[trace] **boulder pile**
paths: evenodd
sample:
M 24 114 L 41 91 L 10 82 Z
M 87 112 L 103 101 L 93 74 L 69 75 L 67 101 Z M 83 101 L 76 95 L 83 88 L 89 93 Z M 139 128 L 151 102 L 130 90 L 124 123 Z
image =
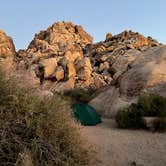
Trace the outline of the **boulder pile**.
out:
M 7 36 L 5 32 L 1 30 L 0 31 L 0 57 L 3 58 L 10 57 L 14 57 L 15 53 L 16 53 L 14 43 L 13 45 L 13 41 L 11 37 Z
M 46 30 L 42 31 L 35 35 L 34 39 L 30 43 L 27 50 L 19 50 L 17 54 L 17 58 L 18 69 L 24 69 L 33 70 L 40 81 L 41 85 L 46 89 L 50 89 L 53 91 L 64 91 L 75 88 L 82 88 L 87 89 L 91 88 L 95 90 L 107 85 L 111 84 L 111 82 L 120 76 L 127 69 L 129 64 L 135 59 L 140 52 L 144 51 L 149 48 L 159 45 L 157 41 L 151 38 L 150 37 L 146 38 L 138 33 L 130 31 L 125 31 L 119 34 L 114 36 L 110 33 L 107 34 L 105 41 L 93 44 L 93 38 L 89 34 L 85 32 L 81 26 L 72 24 L 71 22 L 56 22 Z
M 62 92 L 77 88 L 82 88 L 86 90 L 90 89 L 97 90 L 97 97 L 93 99 L 90 103 L 93 106 L 103 115 L 109 117 L 114 116 L 119 108 L 123 107 L 131 103 L 136 101 L 138 96 L 145 91 L 160 93 L 162 95 L 166 95 L 166 67 L 165 59 L 166 47 L 150 37 L 145 37 L 137 32 L 125 31 L 117 35 L 113 35 L 107 32 L 105 40 L 97 43 L 93 43 L 93 38 L 79 25 L 75 25 L 70 22 L 58 22 L 44 30 L 39 32 L 30 43 L 26 50 L 18 50 L 16 53 L 12 39 L 6 35 L 3 31 L 0 31 L 0 56 L 1 64 L 7 63 L 8 64 L 3 66 L 15 66 L 15 70 L 12 70 L 19 80 L 23 82 L 28 83 L 31 87 L 44 90 L 48 92 Z M 7 72 L 8 68 L 3 67 Z M 8 59 L 13 63 L 8 63 Z
M 64 91 L 70 89 L 72 89 L 77 86 L 85 87 L 87 88 L 91 83 L 91 78 L 92 68 L 90 60 L 88 57 L 84 57 L 83 53 L 85 46 L 93 43 L 93 38 L 88 34 L 84 31 L 82 27 L 78 25 L 74 25 L 70 22 L 57 22 L 44 31 L 39 32 L 28 46 L 27 50 L 19 50 L 17 56 L 18 66 L 25 69 L 25 68 L 32 69 L 36 74 L 36 75 L 40 80 L 41 86 L 47 89 L 51 88 L 52 91 Z
M 157 93 L 163 96 L 166 96 L 166 48 L 165 44 L 160 46 L 151 48 L 146 51 L 139 54 L 137 56 L 134 61 L 130 62 L 130 67 L 113 82 L 110 86 L 102 90 L 102 92 L 95 98 L 89 103 L 98 110 L 103 116 L 110 117 L 114 117 L 119 110 L 130 105 L 131 103 L 135 103 L 140 95 L 144 93 Z
M 14 58 L 16 54 L 15 48 L 12 38 L 6 35 L 6 33 L 4 31 L 0 30 L 0 64 L 3 71 L 7 73 L 11 73 L 9 72 L 12 71 L 14 67 L 15 67 L 13 62 L 14 60 Z

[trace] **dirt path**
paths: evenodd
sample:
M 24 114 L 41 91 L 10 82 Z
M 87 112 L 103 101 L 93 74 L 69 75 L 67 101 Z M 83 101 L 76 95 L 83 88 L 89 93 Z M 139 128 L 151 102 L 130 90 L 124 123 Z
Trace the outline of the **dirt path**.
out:
M 137 166 L 166 166 L 166 133 L 154 133 L 142 130 L 127 130 L 117 129 L 115 126 L 115 121 L 111 120 L 104 119 L 102 123 L 96 126 L 91 126 L 83 128 L 83 131 L 87 137 L 90 142 L 96 145 L 97 156 L 97 160 L 94 165 L 95 166 L 129 166 L 133 165 L 134 166 L 135 165 L 130 163 L 135 162 Z

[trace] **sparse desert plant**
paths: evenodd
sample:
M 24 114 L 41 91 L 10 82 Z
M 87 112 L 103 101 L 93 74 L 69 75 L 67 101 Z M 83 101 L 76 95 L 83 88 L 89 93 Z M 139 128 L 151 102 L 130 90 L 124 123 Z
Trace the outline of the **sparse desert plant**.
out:
M 158 94 L 145 94 L 141 96 L 138 101 L 137 105 L 139 110 L 142 110 L 144 112 L 144 116 L 153 116 L 151 117 L 160 116 L 166 116 L 166 98 L 162 96 L 161 96 Z
M 126 108 L 118 112 L 116 116 L 116 121 L 118 125 L 118 127 L 123 128 L 130 128 L 132 129 L 139 128 L 143 127 L 142 112 L 137 109 L 137 105 L 136 104 L 132 104 L 129 108 Z
M 68 102 L 64 100 L 59 96 L 55 96 L 52 98 L 48 98 L 40 99 L 30 94 L 24 89 L 19 89 L 10 81 L 5 80 L 1 73 L 0 76 L 0 160 L 1 166 L 14 166 L 12 165 L 21 166 L 26 165 L 26 161 L 30 163 L 30 165 L 35 166 L 56 166 L 54 165 L 71 166 L 88 165 L 90 151 L 86 142 L 81 136 L 80 131 L 80 127 L 77 125 L 72 117 Z
M 157 119 L 156 119 L 154 123 L 154 129 L 157 131 L 166 131 L 166 117 L 161 117 Z
M 141 128 L 145 127 L 143 124 L 142 118 L 145 117 L 157 117 L 157 119 L 154 125 L 156 130 L 164 130 L 165 127 L 166 129 L 166 120 L 165 122 L 166 114 L 166 98 L 157 94 L 144 94 L 144 95 L 140 97 L 137 103 L 138 104 L 133 104 L 127 108 L 124 109 L 119 111 L 116 116 L 116 121 L 118 125 L 118 127 L 123 128 Z

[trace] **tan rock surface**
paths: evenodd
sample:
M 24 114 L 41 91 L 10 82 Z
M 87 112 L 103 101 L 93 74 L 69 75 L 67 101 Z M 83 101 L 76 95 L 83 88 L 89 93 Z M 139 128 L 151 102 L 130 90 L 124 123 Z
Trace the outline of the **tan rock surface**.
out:
M 57 22 L 43 31 L 41 31 L 36 35 L 26 50 L 19 50 L 16 54 L 12 39 L 6 35 L 3 31 L 0 31 L 0 64 L 5 72 L 15 75 L 22 84 L 28 83 L 33 89 L 38 88 L 44 90 L 44 91 L 61 92 L 75 88 L 83 88 L 85 89 L 92 88 L 99 91 L 98 96 L 89 103 L 96 108 L 101 115 L 108 117 L 115 116 L 118 110 L 134 102 L 136 102 L 139 95 L 144 92 L 156 92 L 162 95 L 166 95 L 166 46 L 161 45 L 155 40 L 150 37 L 145 37 L 137 32 L 125 31 L 117 35 L 107 34 L 105 41 L 92 44 L 93 39 L 81 26 L 75 25 L 70 22 Z M 99 90 L 103 88 L 107 90 Z
M 0 30 L 0 65 L 1 69 L 6 75 L 10 75 L 11 72 L 15 70 L 16 67 L 14 62 L 14 58 L 16 54 L 15 48 L 12 38 L 6 35 L 6 33 L 4 31 Z
M 67 65 L 68 73 L 67 71 L 68 77 L 69 78 L 77 76 L 76 75 L 76 71 L 74 63 L 70 62 L 69 61 Z
M 57 65 L 57 63 L 56 58 L 50 58 L 48 59 L 43 59 L 39 62 L 39 66 L 44 68 L 44 78 L 48 78 L 52 76 L 54 73 L 56 69 Z
M 131 96 L 136 96 L 140 94 L 142 90 L 146 90 L 153 91 L 153 90 L 157 85 L 159 92 L 160 90 L 160 86 L 163 86 L 161 85 L 166 84 L 166 46 L 160 46 L 158 47 L 149 49 L 149 50 L 137 57 L 133 63 L 131 65 L 131 69 L 125 73 L 123 75 L 120 81 L 120 92 L 125 95 L 130 97 Z M 156 91 L 157 93 L 157 88 Z
M 54 77 L 57 79 L 51 79 L 53 85 L 57 81 L 61 80 L 66 81 L 66 86 L 69 79 L 74 77 L 74 81 L 77 77 L 78 79 L 76 68 L 76 63 L 82 60 L 83 66 L 78 72 L 80 77 L 86 81 L 86 85 L 91 75 L 92 69 L 90 60 L 86 60 L 83 55 L 83 48 L 88 44 L 92 44 L 93 39 L 90 35 L 85 32 L 81 26 L 75 25 L 70 22 L 56 22 L 46 30 L 42 31 L 35 35 L 35 37 L 29 45 L 26 53 L 22 52 L 18 52 L 18 57 L 22 58 L 17 58 L 21 68 L 27 64 L 28 68 L 33 64 L 37 64 L 39 69 L 42 65 L 44 69 L 44 79 L 42 79 L 42 82 Z M 35 69 L 38 77 L 42 78 L 42 70 Z M 61 70 L 56 71 L 56 68 L 61 68 Z M 57 62 L 55 66 L 54 60 Z M 30 58 L 24 58 L 28 56 Z M 52 85 L 49 83 L 50 87 Z M 71 87 L 75 86 L 72 85 Z
M 30 44 L 28 47 L 27 51 L 31 53 L 39 52 L 41 53 L 45 53 L 43 52 L 58 54 L 59 51 L 65 52 L 66 47 L 67 47 L 74 44 L 79 45 L 81 46 L 79 47 L 83 47 L 87 44 L 91 44 L 93 40 L 93 39 L 90 35 L 85 32 L 81 26 L 75 25 L 70 22 L 58 22 L 56 23 L 55 23 L 46 30 L 44 31 L 40 31 L 40 33 L 36 34 L 34 39 Z
M 77 62 L 76 67 L 78 79 L 82 80 L 86 80 L 85 81 L 89 79 L 90 79 L 92 71 L 91 63 L 89 58 L 87 57 L 86 57 L 81 60 Z
M 55 76 L 58 82 L 59 81 L 61 80 L 64 79 L 64 73 L 65 75 L 63 68 L 60 66 L 58 66 L 57 70 L 56 68 Z
M 125 31 L 117 35 L 113 35 L 109 32 L 106 36 L 106 40 L 95 44 L 92 43 L 93 39 L 81 26 L 72 24 L 71 22 L 57 22 L 45 30 L 38 32 L 26 50 L 19 50 L 15 56 L 13 56 L 16 63 L 16 67 L 18 71 L 25 70 L 35 73 L 41 84 L 47 85 L 46 90 L 50 89 L 52 86 L 57 87 L 62 85 L 62 83 L 68 85 L 69 80 L 73 80 L 70 87 L 82 87 L 87 89 L 90 87 L 97 89 L 101 88 L 110 84 L 115 84 L 120 85 L 120 81 L 123 77 L 124 73 L 132 68 L 133 62 L 147 50 L 153 47 L 160 45 L 158 42 L 150 37 L 145 37 L 137 32 Z M 0 53 L 5 51 L 5 57 L 7 54 L 11 55 L 15 52 L 13 44 L 9 37 L 6 36 L 4 32 L 0 32 Z M 154 82 L 154 78 L 150 78 L 148 84 L 149 87 L 155 84 L 159 86 L 158 81 Z M 155 75 L 160 72 L 157 68 L 153 70 L 154 74 L 150 76 L 155 78 Z M 120 87 L 120 96 L 122 91 L 125 91 L 126 84 L 124 84 L 124 88 Z M 159 89 L 164 89 L 165 85 L 162 84 Z M 161 62 L 158 66 L 165 66 Z M 7 43 L 4 48 L 3 43 Z M 156 85 L 154 89 L 158 89 Z M 8 67 L 3 69 L 8 70 Z M 163 80 L 161 76 L 160 80 Z
M 10 57 L 14 57 L 16 53 L 14 44 L 12 38 L 6 35 L 6 33 L 4 31 L 0 30 L 0 57 L 5 57 L 3 58 Z
M 123 108 L 133 102 L 136 102 L 137 98 L 141 93 L 145 92 L 158 93 L 162 95 L 166 96 L 166 87 L 165 90 L 166 84 L 166 46 L 158 46 L 160 47 L 155 47 L 150 49 L 143 53 L 139 56 L 130 64 L 131 68 L 126 71 L 120 78 L 116 86 L 113 86 L 113 85 L 102 92 L 95 98 L 89 103 L 97 110 L 98 110 L 99 113 L 104 116 L 111 117 L 115 116 L 117 112 L 120 108 Z

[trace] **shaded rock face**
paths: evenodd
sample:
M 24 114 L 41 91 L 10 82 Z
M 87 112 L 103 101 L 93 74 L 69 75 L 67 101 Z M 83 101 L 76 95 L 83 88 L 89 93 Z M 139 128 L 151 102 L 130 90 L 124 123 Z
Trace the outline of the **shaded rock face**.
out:
M 137 101 L 138 96 L 145 92 L 156 93 L 160 94 L 161 95 L 166 96 L 166 47 L 164 44 L 163 46 L 159 46 L 157 47 L 151 48 L 144 52 L 139 54 L 130 64 L 130 68 L 123 73 L 119 79 L 117 79 L 116 85 L 112 85 L 108 88 L 100 93 L 97 97 L 93 99 L 90 103 L 93 106 L 98 110 L 101 115 L 108 117 L 114 117 L 119 109 L 123 108 L 129 105 L 133 102 Z
M 128 97 L 133 96 L 137 96 L 140 94 L 141 90 L 144 90 L 154 92 L 160 92 L 161 87 L 166 83 L 166 46 L 158 46 L 160 47 L 152 48 L 150 49 L 145 52 L 136 58 L 131 64 L 131 69 L 125 73 L 124 73 L 119 82 L 120 84 L 120 92 L 123 94 Z M 166 93 L 166 88 L 164 92 L 163 90 L 163 94 Z
M 119 57 L 120 56 L 127 56 L 126 53 L 130 50 L 134 51 L 136 50 L 142 52 L 148 49 L 149 48 L 160 45 L 158 42 L 150 37 L 147 38 L 140 34 L 135 32 L 129 31 L 125 31 L 117 35 L 113 36 L 109 33 L 106 35 L 106 39 L 104 42 L 100 42 L 92 45 L 88 45 L 86 48 L 86 56 L 88 56 L 90 57 L 93 64 L 93 65 L 97 67 L 101 65 L 99 64 L 102 63 L 106 61 L 110 63 L 111 66 Z
M 126 31 L 114 36 L 110 33 L 108 33 L 107 32 L 105 41 L 94 44 L 88 45 L 86 47 L 84 56 L 85 56 L 89 57 L 91 62 L 92 68 L 92 75 L 97 77 L 94 77 L 94 84 L 93 84 L 96 88 L 97 89 L 109 84 L 112 82 L 116 82 L 119 77 L 129 68 L 130 68 L 130 64 L 143 52 L 149 49 L 149 48 L 159 46 L 160 44 L 155 40 L 150 37 L 147 38 L 140 34 L 136 32 L 129 31 Z

